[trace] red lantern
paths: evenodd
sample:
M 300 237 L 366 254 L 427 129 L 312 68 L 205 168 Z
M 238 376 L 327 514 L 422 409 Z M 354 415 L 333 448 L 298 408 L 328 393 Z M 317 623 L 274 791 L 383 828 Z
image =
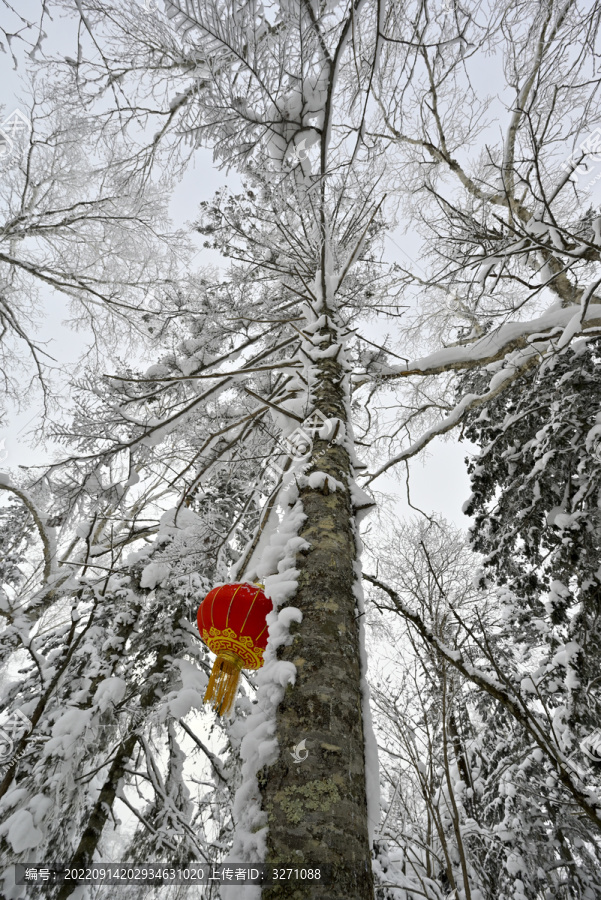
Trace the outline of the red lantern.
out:
M 263 585 L 245 583 L 220 586 L 210 591 L 199 607 L 197 617 L 199 631 L 203 641 L 217 657 L 214 664 L 203 702 L 211 702 L 218 715 L 227 714 L 232 708 L 237 689 L 241 668 L 257 669 L 263 666 L 263 654 L 267 644 L 268 631 L 265 617 L 272 609 L 272 603 L 263 592 Z

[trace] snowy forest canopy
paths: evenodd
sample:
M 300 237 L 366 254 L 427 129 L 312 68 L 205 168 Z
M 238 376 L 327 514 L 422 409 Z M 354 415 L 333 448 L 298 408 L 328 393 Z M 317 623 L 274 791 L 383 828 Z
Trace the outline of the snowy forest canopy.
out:
M 122 896 L 221 900 L 594 900 L 601 895 L 601 106 L 598 66 L 601 4 L 574 0 L 79 0 L 0 0 L 0 60 L 7 75 L 0 113 L 0 389 L 3 395 L 0 470 L 0 896 L 12 900 L 113 897 L 108 884 L 20 883 L 23 863 L 86 869 L 97 862 L 325 867 L 331 883 L 120 885 Z M 213 586 L 260 583 L 273 606 L 263 667 L 243 673 L 233 715 L 220 717 L 202 702 L 214 660 L 197 629 L 196 610 Z M 461 443 L 470 487 L 463 531 L 434 510 L 412 507 L 411 476 L 438 439 Z M 11 450 L 18 423 L 41 405 L 34 427 L 36 464 L 22 466 Z M 180 185 L 191 193 L 192 220 L 173 220 Z M 408 499 L 410 516 L 394 498 L 395 484 Z

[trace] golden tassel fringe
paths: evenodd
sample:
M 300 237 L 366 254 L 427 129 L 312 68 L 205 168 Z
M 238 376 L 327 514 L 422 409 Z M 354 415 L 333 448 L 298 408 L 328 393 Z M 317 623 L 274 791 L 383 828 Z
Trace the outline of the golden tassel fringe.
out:
M 237 691 L 240 673 L 244 662 L 234 653 L 226 650 L 219 653 L 214 663 L 204 698 L 205 703 L 210 702 L 219 716 L 227 715 L 232 710 Z

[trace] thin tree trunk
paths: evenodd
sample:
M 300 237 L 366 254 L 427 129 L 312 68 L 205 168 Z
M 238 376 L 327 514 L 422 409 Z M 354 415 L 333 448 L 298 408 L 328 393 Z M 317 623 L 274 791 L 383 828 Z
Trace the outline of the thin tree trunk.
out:
M 93 857 L 100 840 L 102 833 L 115 802 L 119 785 L 125 773 L 125 767 L 132 757 L 138 736 L 134 731 L 122 742 L 113 761 L 101 791 L 91 812 L 85 829 L 80 839 L 78 846 L 69 863 L 69 868 L 88 868 L 93 861 Z M 66 900 L 77 888 L 77 883 L 73 881 L 65 881 L 60 888 L 56 896 L 56 900 Z
M 296 683 L 288 688 L 277 712 L 277 737 L 281 753 L 277 762 L 258 773 L 263 805 L 268 817 L 267 862 L 270 867 L 331 867 L 332 880 L 328 886 L 294 881 L 264 888 L 262 900 L 308 900 L 326 897 L 330 900 L 373 900 L 374 893 L 367 822 L 364 742 L 360 680 L 359 630 L 353 588 L 355 577 L 353 565 L 357 557 L 349 483 L 353 471 L 347 450 L 342 445 L 315 439 L 312 470 L 326 473 L 345 485 L 344 490 L 302 488 L 300 494 L 307 518 L 299 533 L 312 547 L 296 560 L 300 574 L 294 603 L 303 613 L 302 623 L 292 626 L 293 644 L 279 649 L 278 658 L 293 662 L 297 670 Z M 326 416 L 347 422 L 343 366 L 333 358 L 319 361 L 321 376 L 314 394 L 315 407 Z M 293 762 L 292 748 L 305 739 L 309 757 L 300 764 Z M 336 341 L 336 332 L 326 325 L 321 332 Z
M 125 774 L 125 768 L 132 758 L 139 736 L 134 725 L 134 730 L 121 741 L 111 765 L 100 793 L 88 817 L 86 826 L 69 863 L 69 869 L 87 868 L 92 862 L 104 829 L 118 796 L 118 791 Z M 155 691 L 161 684 L 166 668 L 171 664 L 172 658 L 180 649 L 178 643 L 171 638 L 160 648 L 157 658 L 144 680 L 144 687 L 140 695 L 140 709 L 147 712 L 157 699 Z M 77 882 L 66 881 L 62 885 L 54 900 L 66 900 L 77 888 Z M 183 615 L 183 604 L 176 609 L 174 617 L 176 621 Z M 130 623 L 129 630 L 133 627 Z
M 455 796 L 449 761 L 449 745 L 447 729 L 448 723 L 447 703 L 448 695 L 448 683 L 445 675 L 443 675 L 442 692 L 442 740 L 444 764 L 450 808 L 451 819 L 457 847 L 457 852 L 460 862 L 465 900 L 471 900 L 471 889 L 468 866 L 462 834 L 460 817 Z
M 67 651 L 63 659 L 60 663 L 50 683 L 40 698 L 30 719 L 32 727 L 31 731 L 23 735 L 13 750 L 13 756 L 16 760 L 24 753 L 27 746 L 31 741 L 37 725 L 41 718 L 60 680 L 64 674 L 76 649 L 86 633 L 92 620 L 88 624 L 77 637 L 75 637 L 76 621 L 72 622 L 66 641 Z M 5 795 L 11 785 L 17 771 L 17 766 L 9 764 L 0 784 L 0 799 Z

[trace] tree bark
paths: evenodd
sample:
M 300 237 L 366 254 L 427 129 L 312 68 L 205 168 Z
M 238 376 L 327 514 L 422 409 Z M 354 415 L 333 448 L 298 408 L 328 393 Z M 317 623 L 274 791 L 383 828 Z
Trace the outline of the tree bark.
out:
M 276 763 L 259 771 L 258 780 L 268 821 L 267 864 L 272 867 L 330 868 L 331 881 L 326 887 L 317 881 L 302 883 L 292 881 L 263 888 L 263 900 L 309 900 L 326 897 L 330 900 L 373 900 L 374 893 L 367 823 L 364 738 L 362 714 L 360 654 L 353 565 L 357 557 L 349 481 L 354 477 L 347 449 L 331 440 L 315 440 L 310 471 L 327 473 L 345 486 L 345 490 L 303 487 L 300 492 L 306 519 L 299 534 L 312 546 L 297 558 L 298 588 L 292 603 L 303 612 L 302 623 L 292 625 L 293 643 L 278 649 L 278 658 L 292 662 L 297 670 L 295 685 L 289 686 L 277 712 L 276 734 L 281 752 Z M 347 423 L 345 369 L 335 358 L 318 361 L 320 376 L 312 398 L 319 412 Z M 292 749 L 303 739 L 309 755 L 304 762 L 294 763 Z M 320 333 L 329 335 L 332 343 L 337 340 L 336 329 L 328 324 Z
M 89 815 L 78 845 L 69 862 L 69 869 L 87 868 L 92 864 L 106 824 L 112 813 L 125 772 L 126 767 L 133 757 L 139 738 L 137 728 L 133 725 L 133 730 L 120 742 L 99 795 Z M 140 709 L 148 713 L 157 699 L 156 688 L 160 689 L 167 669 L 180 649 L 177 635 L 166 635 L 164 645 L 160 647 L 157 658 L 146 675 L 143 682 L 144 686 L 140 694 Z M 77 881 L 64 881 L 57 894 L 55 900 L 67 900 L 77 889 Z M 181 603 L 174 613 L 175 622 L 179 620 L 185 609 Z M 129 634 L 134 625 L 128 624 Z
M 119 785 L 124 775 L 125 767 L 132 757 L 138 738 L 137 734 L 131 733 L 121 745 L 112 763 L 105 782 L 90 814 L 85 828 L 75 851 L 69 863 L 69 868 L 87 868 L 91 864 L 105 826 L 114 805 Z M 56 900 L 66 900 L 77 890 L 77 881 L 65 881 L 57 892 Z

